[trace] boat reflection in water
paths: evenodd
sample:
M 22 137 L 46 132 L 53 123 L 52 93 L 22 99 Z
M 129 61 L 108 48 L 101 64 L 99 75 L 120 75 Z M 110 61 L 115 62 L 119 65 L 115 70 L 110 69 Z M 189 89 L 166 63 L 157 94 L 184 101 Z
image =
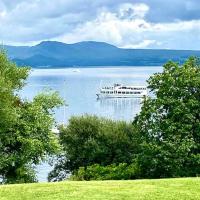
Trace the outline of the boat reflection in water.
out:
M 102 116 L 105 116 L 113 119 L 113 116 L 115 120 L 121 120 L 132 121 L 136 115 L 137 114 L 140 112 L 142 104 L 143 98 L 99 98 L 101 99 L 97 99 L 97 103 L 98 109 L 99 109 Z

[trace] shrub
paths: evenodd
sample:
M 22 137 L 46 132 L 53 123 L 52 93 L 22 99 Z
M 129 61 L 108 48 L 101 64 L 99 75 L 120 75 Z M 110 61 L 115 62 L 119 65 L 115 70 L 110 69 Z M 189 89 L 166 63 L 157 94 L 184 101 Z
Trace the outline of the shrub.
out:
M 84 167 L 80 167 L 76 173 L 70 177 L 70 180 L 75 180 L 79 181 L 84 180 L 90 181 L 88 180 L 124 180 L 135 179 L 139 177 L 139 170 L 137 165 L 136 164 L 132 164 L 128 165 L 127 163 L 121 163 L 117 165 L 115 164 L 114 164 L 106 166 L 102 166 L 98 164 L 93 165 L 85 168 Z
M 69 121 L 69 125 L 66 127 L 61 127 L 60 132 L 60 142 L 63 147 L 63 154 L 59 157 L 63 159 L 58 158 L 54 169 L 49 176 L 49 180 L 54 181 L 59 180 L 63 180 L 64 178 L 63 174 L 66 172 L 66 176 L 69 171 L 73 173 L 81 167 L 86 167 L 91 165 L 98 164 L 102 166 L 106 166 L 115 163 L 118 165 L 120 163 L 125 163 L 130 164 L 134 158 L 138 150 L 138 140 L 136 135 L 134 132 L 134 128 L 132 124 L 121 121 L 114 121 L 94 116 L 85 115 L 78 117 L 72 117 Z

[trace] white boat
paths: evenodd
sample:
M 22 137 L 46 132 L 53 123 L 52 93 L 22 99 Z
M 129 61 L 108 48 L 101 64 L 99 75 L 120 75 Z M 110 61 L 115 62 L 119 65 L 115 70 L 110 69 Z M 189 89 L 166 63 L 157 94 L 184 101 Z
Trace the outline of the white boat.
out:
M 100 92 L 97 94 L 96 94 L 98 98 L 141 98 L 147 95 L 148 94 L 147 87 L 145 86 L 127 86 L 119 84 L 114 84 L 114 86 L 108 87 L 104 87 L 100 88 Z
M 78 69 L 74 69 L 71 71 L 78 73 L 82 72 Z

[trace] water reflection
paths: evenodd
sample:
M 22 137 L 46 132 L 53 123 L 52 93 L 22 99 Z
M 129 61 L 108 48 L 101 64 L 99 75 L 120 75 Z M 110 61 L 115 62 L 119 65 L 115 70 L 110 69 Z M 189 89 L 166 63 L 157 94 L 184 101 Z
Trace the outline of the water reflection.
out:
M 101 116 L 106 116 L 113 119 L 124 120 L 133 120 L 134 116 L 139 113 L 141 108 L 142 98 L 102 98 L 97 100 L 100 112 L 103 115 Z

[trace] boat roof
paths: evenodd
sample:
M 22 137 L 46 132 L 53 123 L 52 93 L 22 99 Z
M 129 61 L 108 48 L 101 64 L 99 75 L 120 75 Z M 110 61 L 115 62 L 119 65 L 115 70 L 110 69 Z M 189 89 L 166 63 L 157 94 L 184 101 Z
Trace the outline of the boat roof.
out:
M 127 87 L 148 87 L 145 85 L 116 85 L 114 86 Z
M 101 88 L 119 88 L 123 87 L 130 88 L 147 88 L 147 86 L 145 85 L 124 85 L 118 84 L 114 84 L 114 86 L 104 86 Z

